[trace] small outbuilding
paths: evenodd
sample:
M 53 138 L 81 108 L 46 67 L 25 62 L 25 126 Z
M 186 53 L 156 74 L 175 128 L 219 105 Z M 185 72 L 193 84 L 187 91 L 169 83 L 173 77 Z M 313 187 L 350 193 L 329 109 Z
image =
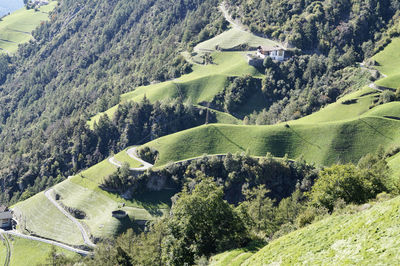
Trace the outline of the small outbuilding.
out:
M 11 227 L 12 223 L 12 220 L 13 216 L 12 211 L 8 209 L 9 208 L 1 204 L 0 209 L 0 228 L 2 228 L 2 229 Z

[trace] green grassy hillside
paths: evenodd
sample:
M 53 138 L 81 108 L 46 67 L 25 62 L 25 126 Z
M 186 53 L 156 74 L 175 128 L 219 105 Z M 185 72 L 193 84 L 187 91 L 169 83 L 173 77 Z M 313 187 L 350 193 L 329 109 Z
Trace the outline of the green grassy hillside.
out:
M 400 140 L 398 129 L 400 125 L 400 121 L 381 117 L 369 116 L 355 119 L 333 122 L 310 124 L 292 124 L 288 127 L 283 124 L 268 126 L 244 126 L 222 125 L 216 124 L 198 127 L 163 137 L 146 144 L 158 150 L 160 154 L 156 166 L 160 166 L 172 161 L 177 161 L 207 154 L 218 154 L 230 152 L 232 153 L 248 151 L 251 155 L 262 156 L 269 152 L 278 157 L 282 157 L 286 154 L 291 158 L 296 159 L 302 154 L 307 161 L 325 165 L 340 162 L 356 161 L 368 152 L 374 152 L 379 145 L 389 147 Z
M 49 12 L 53 10 L 57 4 L 57 1 L 52 1 L 48 5 L 40 7 L 38 12 L 33 9 L 27 10 L 25 7 L 12 13 L 4 18 L 0 22 L 0 50 L 3 50 L 9 53 L 13 53 L 17 51 L 19 44 L 29 41 L 32 37 L 31 33 L 41 22 L 49 19 Z
M 26 266 L 42 264 L 45 264 L 50 251 L 51 251 L 52 245 L 36 241 L 33 241 L 21 238 L 15 237 L 8 237 L 11 239 L 10 243 L 12 246 L 12 254 L 11 258 L 10 265 Z M 73 252 L 57 247 L 56 248 L 57 254 L 62 254 L 67 257 L 71 257 L 78 256 Z
M 294 121 L 289 122 L 292 124 L 307 123 L 314 123 L 329 122 L 338 121 L 357 118 L 358 116 L 362 115 L 370 110 L 369 108 L 375 99 L 379 96 L 380 92 L 376 90 L 369 87 L 365 87 L 357 91 L 344 96 L 332 104 L 328 105 L 317 112 L 307 116 Z M 347 100 L 349 103 L 345 104 Z
M 0 265 L 4 265 L 5 263 L 5 261 L 7 253 L 7 249 L 3 240 L 2 242 L 1 240 L 0 245 Z
M 213 97 L 224 89 L 229 77 L 249 75 L 261 78 L 261 73 L 255 68 L 248 65 L 245 57 L 245 53 L 241 52 L 217 52 L 213 54 L 213 64 L 203 65 L 194 65 L 191 73 L 183 76 L 175 80 L 139 87 L 132 91 L 121 96 L 121 102 L 134 101 L 141 101 L 145 95 L 151 102 L 166 99 L 180 97 L 183 99 L 189 99 L 195 104 L 206 101 L 211 101 Z M 111 117 L 118 107 L 116 105 L 105 112 L 98 114 L 91 119 L 89 123 L 91 125 L 98 120 L 100 116 L 106 113 Z
M 140 162 L 130 157 L 126 152 L 128 148 L 120 152 L 114 156 L 117 161 L 124 163 L 128 163 L 131 168 L 135 168 L 143 166 Z
M 335 214 L 321 221 L 277 239 L 249 258 L 241 265 L 264 265 L 268 264 L 291 265 L 297 264 L 316 265 L 341 265 L 345 264 L 372 265 L 392 265 L 397 264 L 400 258 L 399 252 L 400 246 L 400 227 L 398 223 L 400 208 L 400 198 L 398 197 L 390 201 L 379 203 L 370 208 L 369 203 L 359 208 L 369 208 L 369 209 L 351 214 L 339 215 Z M 218 265 L 232 265 L 222 263 Z
M 384 74 L 388 76 L 375 83 L 378 85 L 391 88 L 396 88 L 400 86 L 400 64 L 399 60 L 400 54 L 400 38 L 394 38 L 390 44 L 382 51 L 377 54 L 373 58 L 378 64 L 377 69 Z
M 132 200 L 127 200 L 115 193 L 106 192 L 98 187 L 104 178 L 113 173 L 117 168 L 106 160 L 71 178 L 60 183 L 53 187 L 54 191 L 53 198 L 57 193 L 61 203 L 65 206 L 73 208 L 84 212 L 86 216 L 79 220 L 88 230 L 94 238 L 108 238 L 116 235 L 131 227 L 135 228 L 137 225 L 134 220 L 145 221 L 152 220 L 157 217 L 162 216 L 164 212 L 168 210 L 170 203 L 170 198 L 177 192 L 173 190 L 168 190 L 146 193 L 148 194 L 134 196 Z M 26 224 L 27 229 L 41 236 L 73 245 L 82 245 L 83 242 L 81 234 L 77 227 L 69 220 L 45 197 L 43 193 L 40 193 L 14 206 L 14 208 L 18 213 L 22 213 L 23 221 L 19 224 Z M 122 209 L 128 213 L 129 218 L 121 220 L 112 217 L 112 211 Z M 117 155 L 119 159 L 126 159 L 123 151 Z
M 25 201 L 21 202 L 13 207 L 17 214 L 22 213 L 22 221 L 19 221 L 19 228 L 22 229 L 26 226 L 26 229 L 40 236 L 56 240 L 57 241 L 72 245 L 83 245 L 84 243 L 80 232 L 74 223 L 66 218 L 45 196 L 43 192 L 41 192 Z

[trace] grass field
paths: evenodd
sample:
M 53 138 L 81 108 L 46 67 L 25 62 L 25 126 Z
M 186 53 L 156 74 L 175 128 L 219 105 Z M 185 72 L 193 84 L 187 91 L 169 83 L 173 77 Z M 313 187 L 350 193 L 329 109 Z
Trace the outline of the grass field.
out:
M 366 87 L 354 92 L 349 94 L 343 97 L 336 102 L 328 105 L 317 112 L 294 121 L 291 121 L 290 124 L 313 123 L 331 122 L 357 118 L 358 116 L 362 115 L 370 110 L 369 108 L 373 102 L 376 97 L 379 97 L 380 92 L 374 89 L 368 88 L 370 87 Z M 355 103 L 348 104 L 344 104 L 345 101 L 352 101 Z
M 81 234 L 77 226 L 63 215 L 45 196 L 43 192 L 41 192 L 26 200 L 15 205 L 14 208 L 18 211 L 23 213 L 23 221 L 19 221 L 21 227 L 25 222 L 26 226 L 26 229 L 38 235 L 56 240 L 57 241 L 72 245 L 80 245 L 84 244 Z
M 46 260 L 50 251 L 51 251 L 52 246 L 48 244 L 36 241 L 33 241 L 21 238 L 9 236 L 9 239 L 12 239 L 11 243 L 12 247 L 12 253 L 10 265 L 26 266 L 35 265 L 39 264 L 44 265 L 48 262 Z M 66 257 L 70 257 L 79 256 L 74 253 L 64 249 L 56 247 L 57 254 L 62 254 L 66 256 Z
M 193 104 L 197 104 L 206 101 L 211 101 L 215 95 L 223 90 L 228 81 L 228 77 L 251 75 L 254 77 L 262 78 L 261 73 L 255 68 L 248 65 L 245 57 L 245 53 L 241 52 L 217 52 L 213 54 L 214 63 L 207 65 L 194 65 L 192 73 L 183 76 L 176 80 L 139 87 L 132 91 L 121 96 L 121 102 L 134 101 L 141 101 L 145 95 L 152 103 L 158 100 L 165 100 L 172 98 L 180 97 L 183 99 L 190 99 Z M 97 121 L 105 112 L 110 118 L 117 109 L 117 105 L 108 110 L 95 116 L 89 121 L 89 125 L 93 125 L 94 121 Z
M 253 47 L 264 46 L 270 47 L 279 45 L 279 44 L 271 40 L 256 36 L 249 32 L 245 32 L 235 28 L 233 28 L 209 40 L 203 42 L 197 45 L 194 49 L 195 51 L 200 50 L 215 50 L 217 46 L 224 49 L 230 49 L 238 46 L 246 43 L 249 47 Z
M 213 256 L 210 261 L 210 266 L 225 265 L 234 266 L 238 266 L 245 262 L 245 261 L 253 255 L 256 251 L 252 251 L 245 249 L 247 248 L 241 248 L 243 249 L 238 249 L 226 252 Z
M 152 220 L 160 216 L 169 209 L 171 202 L 170 198 L 177 192 L 172 190 L 167 190 L 155 192 L 150 192 L 143 195 L 137 195 L 131 200 L 127 200 L 115 193 L 106 192 L 98 187 L 104 178 L 114 172 L 117 168 L 108 162 L 108 160 L 104 160 L 98 164 L 69 179 L 62 182 L 53 187 L 55 193 L 60 196 L 60 200 L 65 206 L 74 208 L 83 211 L 86 216 L 79 221 L 89 229 L 91 235 L 97 238 L 108 238 L 116 235 L 124 231 L 128 228 L 137 226 L 133 220 Z M 84 244 L 79 229 L 57 209 L 51 203 L 42 192 L 30 198 L 17 204 L 15 208 L 17 212 L 22 212 L 26 225 L 27 229 L 41 236 L 74 245 L 79 245 Z M 128 214 L 129 218 L 121 220 L 112 217 L 112 211 L 123 208 Z
M 104 238 L 111 237 L 123 231 L 128 227 L 132 227 L 133 225 L 130 219 L 126 219 L 122 221 L 112 217 L 112 211 L 119 209 L 123 209 L 128 212 L 131 219 L 143 220 L 152 220 L 153 216 L 145 208 L 121 208 L 122 204 L 117 202 L 102 194 L 88 189 L 66 180 L 54 187 L 55 192 L 61 196 L 61 202 L 66 206 L 75 208 L 85 212 L 86 217 L 80 221 L 85 223 L 89 228 L 92 235 L 97 238 Z
M 241 265 L 351 265 L 397 265 L 400 258 L 400 238 L 398 237 L 400 233 L 400 226 L 398 222 L 400 215 L 400 198 L 398 197 L 387 202 L 377 203 L 370 208 L 366 210 L 352 214 L 345 214 L 341 215 L 335 214 L 321 221 L 277 239 L 249 258 Z M 229 263 L 222 263 L 218 265 L 233 265 Z M 366 205 L 366 208 L 371 205 Z
M 155 193 L 149 193 L 147 197 L 142 196 L 135 198 L 132 200 L 127 200 L 123 198 L 116 194 L 107 192 L 99 188 L 99 186 L 106 177 L 116 171 L 117 167 L 109 163 L 108 160 L 104 160 L 68 180 L 74 183 L 88 189 L 96 192 L 101 193 L 116 202 L 125 203 L 126 206 L 140 208 L 145 208 L 146 206 L 150 206 L 153 208 L 159 208 L 161 209 L 168 208 L 170 204 L 170 196 L 171 192 L 167 191 L 163 191 Z
M 32 9 L 28 10 L 25 8 L 20 9 L 3 18 L 0 22 L 0 49 L 10 53 L 16 52 L 18 48 L 18 44 L 24 43 L 29 41 L 32 37 L 31 33 L 41 22 L 49 19 L 49 12 L 54 9 L 58 2 L 52 1 L 48 5 L 40 7 L 38 12 Z
M 5 264 L 5 260 L 7 255 L 7 249 L 5 244 L 4 241 L 3 242 L 0 235 L 0 265 L 4 265 Z
M 177 161 L 207 154 L 217 154 L 241 152 L 248 151 L 251 155 L 264 156 L 268 151 L 277 157 L 282 157 L 286 154 L 293 160 L 303 154 L 307 161 L 316 163 L 320 165 L 328 165 L 339 162 L 355 162 L 366 153 L 375 151 L 380 144 L 387 148 L 400 140 L 400 133 L 398 129 L 400 125 L 400 120 L 371 116 L 336 122 L 319 123 L 311 124 L 292 124 L 288 127 L 283 124 L 268 126 L 239 126 L 214 124 L 195 128 L 180 132 L 157 139 L 145 145 L 158 149 L 160 156 L 155 166 L 160 166 L 172 161 Z
M 384 74 L 388 76 L 376 82 L 376 84 L 382 86 L 392 88 L 396 88 L 400 86 L 400 38 L 394 38 L 390 44 L 382 51 L 375 55 L 373 58 L 378 64 L 377 69 Z
M 127 154 L 126 150 L 130 148 L 128 148 L 114 155 L 115 159 L 122 163 L 128 163 L 131 168 L 137 168 L 143 166 L 140 162 L 132 158 Z

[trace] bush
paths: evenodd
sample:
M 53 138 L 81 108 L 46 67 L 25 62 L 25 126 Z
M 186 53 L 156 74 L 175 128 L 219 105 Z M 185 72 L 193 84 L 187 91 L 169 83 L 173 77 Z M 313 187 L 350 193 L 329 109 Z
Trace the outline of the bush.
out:
M 395 100 L 395 95 L 392 91 L 388 90 L 384 90 L 380 96 L 379 102 L 383 104 L 391 102 Z
M 388 169 L 385 161 L 376 157 L 369 155 L 360 160 L 358 168 L 354 164 L 339 165 L 335 165 L 320 172 L 320 175 L 312 189 L 310 196 L 311 202 L 316 206 L 321 206 L 326 208 L 330 211 L 332 211 L 336 202 L 340 199 L 342 199 L 347 203 L 353 203 L 360 204 L 364 203 L 368 200 L 374 198 L 378 193 L 389 190 L 387 183 Z
M 233 208 L 223 198 L 224 194 L 222 188 L 217 186 L 211 179 L 205 179 L 196 185 L 192 192 L 185 189 L 179 194 L 177 199 L 171 210 L 171 216 L 167 223 L 167 236 L 164 242 L 165 243 L 163 253 L 167 265 L 182 265 L 186 264 L 190 265 L 194 264 L 196 258 L 203 256 L 209 257 L 212 254 L 239 247 L 247 243 L 247 233 L 243 222 Z

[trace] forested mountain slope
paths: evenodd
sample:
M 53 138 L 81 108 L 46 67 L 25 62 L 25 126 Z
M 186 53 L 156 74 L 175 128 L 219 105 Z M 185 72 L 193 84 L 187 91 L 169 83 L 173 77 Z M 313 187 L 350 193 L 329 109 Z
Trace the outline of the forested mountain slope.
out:
M 249 27 L 251 31 L 271 36 L 283 42 L 288 42 L 298 48 L 309 51 L 317 50 L 326 54 L 333 53 L 332 48 L 336 48 L 335 52 L 343 51 L 359 59 L 371 57 L 374 52 L 374 44 L 380 40 L 388 23 L 399 9 L 400 4 L 398 0 L 369 1 L 355 0 L 323 1 L 307 0 L 303 1 L 289 0 L 265 0 L 226 0 L 226 4 L 233 17 Z
M 351 67 L 356 61 L 370 56 L 381 44 L 386 29 L 392 25 L 391 19 L 396 17 L 397 0 L 364 4 L 348 1 L 319 3 L 315 1 L 293 2 L 272 1 L 269 6 L 256 1 L 248 2 L 226 3 L 234 18 L 241 19 L 252 31 L 269 35 L 275 39 L 296 46 L 295 56 L 280 65 L 271 61 L 265 62 L 264 69 L 244 72 L 257 75 L 257 77 L 223 77 L 216 75 L 212 81 L 208 76 L 183 84 L 184 95 L 179 95 L 180 88 L 175 81 L 136 88 L 140 85 L 148 85 L 154 81 L 165 81 L 179 76 L 197 69 L 191 65 L 194 45 L 226 31 L 227 23 L 218 10 L 219 2 L 215 0 L 183 1 L 154 0 L 147 1 L 63 0 L 51 15 L 51 20 L 33 32 L 34 40 L 22 46 L 15 57 L 1 56 L 0 119 L 0 174 L 4 181 L 1 197 L 4 201 L 24 199 L 80 170 L 99 162 L 110 154 L 134 144 L 140 144 L 147 140 L 202 124 L 206 115 L 203 108 L 191 105 L 190 100 L 233 115 L 251 124 L 272 124 L 305 116 L 336 100 L 341 94 L 366 84 L 371 75 L 368 71 Z M 137 102 L 122 106 L 115 117 L 103 117 L 91 130 L 86 124 L 88 118 L 129 99 Z M 262 104 L 242 101 L 253 93 L 245 87 L 261 91 L 253 100 L 266 99 Z M 334 29 L 343 34 L 344 44 L 325 33 Z M 365 38 L 357 39 L 360 24 L 371 29 Z M 269 16 L 267 21 L 261 14 L 270 14 L 273 10 L 297 16 Z M 153 100 L 169 101 L 172 96 L 182 98 L 174 102 L 161 104 Z M 203 54 L 203 59 L 224 58 L 217 54 Z M 148 92 L 151 99 L 138 102 Z M 356 20 L 365 12 L 367 21 Z M 189 57 L 183 57 L 181 52 L 189 50 Z M 298 25 L 310 27 L 306 29 L 297 29 Z
M 208 24 L 209 29 L 208 34 L 215 34 L 222 30 L 223 25 L 221 16 L 217 11 L 217 1 L 144 1 L 66 0 L 61 2 L 51 15 L 51 21 L 42 24 L 33 34 L 35 40 L 21 46 L 15 57 L 1 56 L 0 119 L 0 131 L 1 175 L 4 179 L 2 197 L 7 200 L 17 188 L 17 179 L 20 179 L 19 188 L 23 190 L 39 176 L 44 179 L 40 182 L 46 184 L 67 175 L 73 165 L 70 151 L 75 141 L 66 138 L 74 127 L 70 121 L 80 117 L 84 119 L 90 114 L 105 110 L 119 101 L 119 95 L 139 85 L 155 80 L 162 80 L 178 76 L 190 70 L 190 65 L 179 56 L 179 47 L 189 42 L 199 42 L 198 35 Z

